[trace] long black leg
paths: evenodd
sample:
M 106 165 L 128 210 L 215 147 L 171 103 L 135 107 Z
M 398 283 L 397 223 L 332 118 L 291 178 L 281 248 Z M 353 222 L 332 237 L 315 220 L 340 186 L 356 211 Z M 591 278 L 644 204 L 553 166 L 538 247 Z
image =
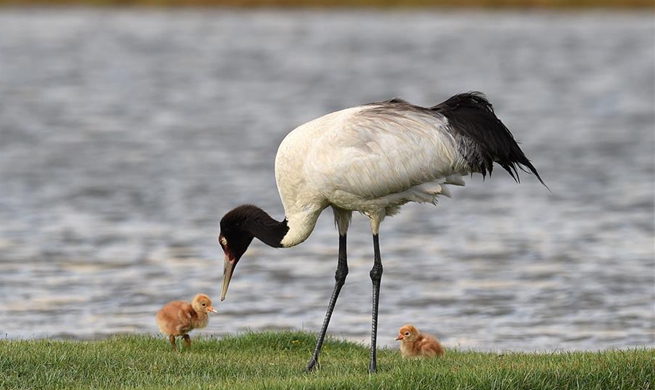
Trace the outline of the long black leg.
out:
M 374 252 L 374 265 L 370 272 L 373 287 L 372 304 L 372 321 L 371 342 L 370 359 L 369 372 L 372 373 L 377 372 L 376 349 L 377 329 L 379 300 L 380 284 L 383 271 L 383 268 L 381 260 L 379 244 L 379 238 L 378 234 L 373 234 Z
M 309 371 L 313 370 L 318 363 L 319 356 L 326 333 L 339 293 L 345 282 L 346 277 L 348 273 L 348 269 L 346 253 L 346 235 L 344 234 L 339 236 L 339 251 L 338 264 L 335 276 L 335 285 L 323 323 L 322 327 L 313 356 L 309 362 L 306 369 Z

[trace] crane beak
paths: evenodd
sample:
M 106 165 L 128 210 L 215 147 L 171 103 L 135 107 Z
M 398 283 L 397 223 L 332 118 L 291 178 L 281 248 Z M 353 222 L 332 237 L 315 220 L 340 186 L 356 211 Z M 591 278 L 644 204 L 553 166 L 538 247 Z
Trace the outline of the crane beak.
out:
M 215 313 L 218 313 L 213 307 L 209 306 L 208 308 L 207 306 L 207 311 Z
M 398 340 L 402 340 L 404 339 L 403 335 L 398 335 L 395 340 L 398 341 Z
M 228 288 L 233 272 L 236 262 L 232 259 L 231 259 L 229 255 L 225 256 L 224 264 L 223 287 L 222 285 L 221 301 L 224 301 L 227 293 Z

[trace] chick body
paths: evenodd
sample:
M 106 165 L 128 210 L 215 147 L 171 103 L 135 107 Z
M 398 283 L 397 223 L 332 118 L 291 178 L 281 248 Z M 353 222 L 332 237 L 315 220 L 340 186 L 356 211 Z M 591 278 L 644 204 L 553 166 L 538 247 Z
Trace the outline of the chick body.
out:
M 209 319 L 208 312 L 217 312 L 212 306 L 212 300 L 205 294 L 197 294 L 191 303 L 183 301 L 172 301 L 163 306 L 158 312 L 156 318 L 159 331 L 168 337 L 173 349 L 177 349 L 175 342 L 175 338 L 181 336 L 184 340 L 187 347 L 191 346 L 191 340 L 188 333 L 194 329 L 198 329 L 206 327 Z
M 431 335 L 419 332 L 417 328 L 412 325 L 408 324 L 400 328 L 399 333 L 396 340 L 401 341 L 400 351 L 403 357 L 429 357 L 442 356 L 445 354 L 445 350 L 437 339 Z

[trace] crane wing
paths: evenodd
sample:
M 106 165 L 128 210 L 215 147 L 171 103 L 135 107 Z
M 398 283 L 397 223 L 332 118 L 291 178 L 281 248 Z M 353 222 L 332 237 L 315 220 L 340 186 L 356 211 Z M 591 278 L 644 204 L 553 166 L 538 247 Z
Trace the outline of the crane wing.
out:
M 448 181 L 448 177 L 466 170 L 466 162 L 458 152 L 456 141 L 447 130 L 447 120 L 442 114 L 428 113 L 414 109 L 409 104 L 378 105 L 372 104 L 355 111 L 351 111 L 332 123 L 314 142 L 305 160 L 305 177 L 310 178 L 315 188 L 320 188 L 331 201 L 335 195 L 350 195 L 365 200 L 377 199 L 404 192 L 413 188 L 425 192 L 430 192 L 430 187 Z M 452 184 L 462 184 L 461 176 L 457 175 L 452 178 Z

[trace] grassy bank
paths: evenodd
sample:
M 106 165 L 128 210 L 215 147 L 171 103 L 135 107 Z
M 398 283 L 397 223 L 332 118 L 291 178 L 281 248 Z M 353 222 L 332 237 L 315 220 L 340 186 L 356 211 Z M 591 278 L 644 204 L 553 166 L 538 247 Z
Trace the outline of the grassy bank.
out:
M 196 338 L 191 350 L 174 353 L 165 339 L 146 335 L 117 337 L 102 341 L 54 341 L 48 340 L 0 341 L 0 389 L 27 388 L 100 388 L 104 389 L 131 388 L 178 388 L 255 389 L 270 388 L 355 389 L 360 388 L 403 389 L 655 389 L 655 349 L 639 349 L 622 351 L 528 354 L 514 353 L 504 354 L 449 351 L 445 358 L 422 360 L 402 359 L 396 349 L 381 349 L 378 356 L 379 373 L 369 376 L 367 372 L 368 350 L 364 346 L 337 340 L 329 340 L 324 347 L 320 369 L 309 374 L 302 371 L 314 347 L 315 335 L 296 332 L 272 332 L 268 333 L 251 333 L 223 339 Z
M 458 8 L 486 8 L 491 9 L 500 8 L 541 9 L 578 9 L 601 8 L 655 8 L 653 0 L 0 0 L 0 5 L 21 6 L 44 5 L 48 6 L 63 5 L 106 6 L 128 6 L 173 7 L 197 6 L 206 7 L 297 7 L 360 8 L 364 7 L 387 8 L 449 7 Z

